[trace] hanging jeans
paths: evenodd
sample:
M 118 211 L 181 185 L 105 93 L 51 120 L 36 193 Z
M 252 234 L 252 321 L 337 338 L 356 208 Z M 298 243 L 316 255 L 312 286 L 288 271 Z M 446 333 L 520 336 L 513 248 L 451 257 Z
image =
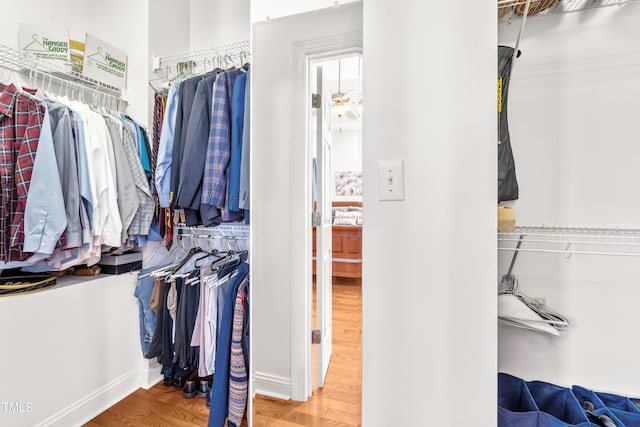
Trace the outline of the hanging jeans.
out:
M 150 302 L 152 293 L 156 279 L 152 276 L 148 276 L 143 278 L 139 278 L 133 295 L 138 299 L 139 305 L 140 327 L 140 334 L 142 353 L 144 357 L 147 357 L 156 326 L 156 316 L 150 306 Z M 139 271 L 139 277 L 147 274 L 157 268 L 144 269 Z

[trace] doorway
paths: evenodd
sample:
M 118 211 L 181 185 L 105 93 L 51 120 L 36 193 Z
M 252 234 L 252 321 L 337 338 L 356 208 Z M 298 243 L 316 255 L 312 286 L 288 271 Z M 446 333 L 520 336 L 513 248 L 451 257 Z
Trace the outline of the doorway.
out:
M 315 96 L 312 107 L 308 109 L 310 129 L 308 141 L 313 163 L 311 170 L 312 198 L 314 217 L 312 245 L 312 282 L 314 343 L 311 353 L 313 360 L 313 386 L 323 388 L 331 359 L 333 338 L 340 340 L 341 336 L 333 337 L 334 299 L 341 299 L 344 291 L 361 300 L 362 254 L 362 186 L 362 117 L 364 100 L 362 90 L 362 54 L 351 52 L 309 61 L 309 92 Z M 338 316 L 349 316 L 356 313 L 344 313 L 345 305 L 337 305 Z M 351 324 L 347 328 L 361 330 L 361 324 Z M 333 290 L 336 285 L 341 294 L 333 296 Z M 338 336 L 346 324 L 335 330 Z M 350 284 L 353 289 L 341 288 Z M 353 378 L 359 383 L 361 378 Z
M 310 327 L 320 332 L 322 342 L 314 345 L 308 340 L 301 344 L 307 347 L 308 360 L 303 360 L 310 378 L 304 399 L 285 400 L 260 395 L 255 402 L 255 418 L 258 425 L 361 425 L 362 409 L 362 237 L 363 220 L 362 189 L 362 120 L 364 100 L 362 90 L 362 56 L 360 47 L 356 46 L 346 51 L 331 50 L 308 56 L 300 73 L 304 75 L 308 95 L 322 93 L 321 102 L 310 102 L 306 109 L 308 163 L 309 205 L 320 218 L 314 228 L 309 220 L 307 228 L 312 237 L 309 241 L 309 262 L 311 266 L 306 281 L 309 310 L 302 317 L 292 318 L 292 323 L 300 323 L 307 315 Z M 330 246 L 329 272 L 321 267 L 323 247 Z M 326 333 L 324 323 L 321 319 L 323 314 L 329 316 L 328 324 L 333 333 Z M 323 229 L 328 222 L 329 230 L 327 241 L 321 242 Z M 328 275 L 328 290 L 322 290 L 323 273 Z M 320 207 L 323 201 L 328 201 L 328 211 Z M 325 354 L 327 338 L 332 349 Z M 322 173 L 322 163 L 328 166 L 326 173 Z M 325 163 L 320 159 L 327 153 L 329 157 Z
M 257 395 L 304 403 L 312 395 L 313 385 L 311 346 L 312 316 L 312 234 L 311 219 L 313 214 L 311 173 L 313 156 L 309 147 L 311 98 L 309 88 L 311 61 L 317 62 L 360 53 L 362 49 L 362 4 L 355 4 L 254 24 L 253 41 L 252 122 L 253 141 L 252 162 L 252 243 L 252 274 L 256 283 L 252 307 L 252 374 L 254 390 Z

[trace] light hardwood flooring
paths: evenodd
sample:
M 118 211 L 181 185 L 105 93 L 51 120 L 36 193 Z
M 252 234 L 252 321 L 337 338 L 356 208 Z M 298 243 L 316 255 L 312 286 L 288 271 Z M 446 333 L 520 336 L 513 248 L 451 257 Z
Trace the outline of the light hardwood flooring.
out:
M 281 400 L 258 395 L 254 401 L 254 427 L 336 426 L 361 426 L 361 366 L 362 306 L 361 281 L 357 279 L 341 279 L 335 278 L 333 288 L 333 353 L 324 388 L 314 387 L 312 397 L 304 403 Z M 86 424 L 90 427 L 133 426 L 167 426 L 171 427 L 206 426 L 208 421 L 209 409 L 205 404 L 205 398 L 184 399 L 181 391 L 173 387 L 165 387 L 161 383 L 148 390 L 139 389 L 129 396 Z M 242 426 L 247 425 L 246 418 Z
M 312 426 L 361 426 L 361 398 L 362 394 L 361 379 L 362 375 L 361 364 L 362 330 L 362 289 L 360 279 L 344 279 L 334 278 L 333 289 L 333 340 L 332 357 L 324 387 L 320 389 L 314 386 L 312 397 L 305 403 L 286 401 L 258 395 L 254 404 L 255 410 L 254 427 L 289 427 Z

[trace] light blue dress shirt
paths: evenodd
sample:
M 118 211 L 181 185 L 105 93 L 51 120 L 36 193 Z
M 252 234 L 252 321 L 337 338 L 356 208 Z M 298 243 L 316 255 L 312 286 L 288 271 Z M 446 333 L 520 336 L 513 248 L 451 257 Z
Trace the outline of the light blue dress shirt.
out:
M 176 80 L 171 86 L 168 93 L 165 113 L 162 125 L 158 151 L 155 175 L 155 182 L 159 195 L 160 207 L 170 207 L 170 192 L 171 168 L 176 119 L 179 100 L 179 89 L 181 82 Z
M 23 251 L 42 254 L 44 258 L 53 253 L 56 245 L 67 225 L 66 213 L 59 172 L 55 154 L 50 120 L 46 104 L 41 104 L 45 107 L 45 112 L 26 202 L 24 225 L 25 234 Z

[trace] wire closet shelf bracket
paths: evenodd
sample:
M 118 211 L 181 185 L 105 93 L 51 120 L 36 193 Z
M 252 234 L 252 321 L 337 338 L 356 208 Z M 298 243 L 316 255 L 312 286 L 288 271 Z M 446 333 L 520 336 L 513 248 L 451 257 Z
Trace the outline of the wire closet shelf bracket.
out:
M 165 78 L 169 79 L 183 75 L 196 74 L 210 70 L 216 67 L 225 68 L 232 66 L 241 66 L 251 61 L 250 48 L 250 42 L 247 40 L 220 46 L 162 56 L 153 56 L 153 67 L 155 72 L 165 73 Z
M 63 65 L 40 59 L 16 49 L 0 44 L 0 67 L 10 71 L 29 75 L 31 79 L 37 81 L 42 78 L 43 84 L 50 84 L 54 81 L 59 84 L 62 90 L 67 89 L 76 90 L 80 93 L 84 94 L 85 89 L 91 91 L 96 95 L 100 97 L 107 98 L 121 106 L 123 101 L 121 89 L 87 77 L 75 71 L 70 71 Z
M 519 226 L 513 231 L 498 232 L 498 242 L 522 242 L 521 246 L 512 247 L 507 244 L 499 244 L 498 251 L 517 251 L 555 253 L 561 253 L 569 257 L 573 254 L 606 255 L 621 256 L 640 256 L 640 229 L 622 228 L 594 228 L 531 226 Z

